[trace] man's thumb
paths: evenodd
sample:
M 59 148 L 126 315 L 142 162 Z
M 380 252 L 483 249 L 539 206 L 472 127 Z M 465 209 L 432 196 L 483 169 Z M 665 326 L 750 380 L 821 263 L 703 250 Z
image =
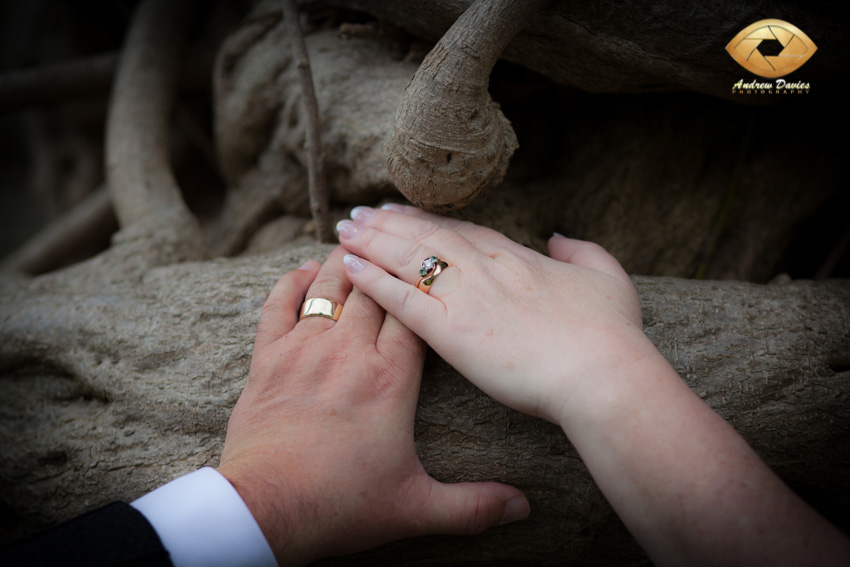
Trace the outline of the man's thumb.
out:
M 428 532 L 447 534 L 478 534 L 493 526 L 525 519 L 530 514 L 530 506 L 526 497 L 517 489 L 508 485 L 492 482 L 481 482 L 450 484 L 443 484 L 435 481 L 430 500 L 430 509 L 428 525 Z

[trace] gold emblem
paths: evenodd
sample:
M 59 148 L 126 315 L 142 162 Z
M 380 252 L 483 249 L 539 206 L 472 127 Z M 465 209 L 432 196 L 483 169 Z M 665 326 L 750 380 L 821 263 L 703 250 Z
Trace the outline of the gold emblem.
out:
M 754 23 L 739 32 L 726 47 L 727 52 L 743 67 L 754 74 L 768 78 L 782 77 L 801 67 L 816 51 L 817 47 L 807 35 L 794 25 L 778 19 L 766 19 Z M 765 55 L 758 48 L 764 41 L 778 41 L 782 48 L 777 55 Z

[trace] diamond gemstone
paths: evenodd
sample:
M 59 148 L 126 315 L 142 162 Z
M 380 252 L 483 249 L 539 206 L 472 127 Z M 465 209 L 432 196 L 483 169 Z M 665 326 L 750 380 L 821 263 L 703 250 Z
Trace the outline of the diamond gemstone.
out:
M 425 277 L 429 273 L 435 269 L 438 259 L 436 256 L 432 256 L 422 261 L 421 267 L 419 271 L 420 276 Z

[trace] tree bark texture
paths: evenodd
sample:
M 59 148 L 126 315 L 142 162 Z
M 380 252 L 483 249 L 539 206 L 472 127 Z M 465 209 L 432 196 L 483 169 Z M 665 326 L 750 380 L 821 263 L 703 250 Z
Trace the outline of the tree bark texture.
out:
M 101 258 L 34 279 L 6 275 L 0 278 L 0 487 L 6 507 L 5 527 L 13 515 L 21 521 L 2 535 L 7 539 L 114 499 L 132 499 L 166 481 L 201 466 L 217 464 L 227 420 L 247 377 L 255 328 L 265 297 L 278 276 L 309 258 L 322 258 L 331 248 L 311 246 L 246 258 L 128 270 L 122 263 L 119 243 L 110 263 Z M 800 282 L 769 286 L 642 277 L 635 279 L 643 301 L 645 330 L 694 391 L 729 421 L 783 478 L 835 521 L 848 526 L 850 479 L 846 465 L 850 449 L 850 288 L 844 281 Z M 563 433 L 551 424 L 506 409 L 469 384 L 433 354 L 426 365 L 416 424 L 417 449 L 428 472 L 442 481 L 497 480 L 516 484 L 530 496 L 533 512 L 527 521 L 468 538 L 437 536 L 398 542 L 358 556 L 326 562 L 330 564 L 462 564 L 481 560 L 555 565 L 573 561 L 588 565 L 633 564 L 644 557 L 603 498 Z

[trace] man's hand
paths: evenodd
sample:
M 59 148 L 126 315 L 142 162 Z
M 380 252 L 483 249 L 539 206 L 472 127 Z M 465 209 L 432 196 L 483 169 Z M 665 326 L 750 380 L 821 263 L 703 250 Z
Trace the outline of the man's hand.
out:
M 298 565 L 326 556 L 357 552 L 395 539 L 429 533 L 477 533 L 494 525 L 525 518 L 530 510 L 527 500 L 517 489 L 499 483 L 469 483 L 448 485 L 437 482 L 425 472 L 414 450 L 414 417 L 425 350 L 424 344 L 408 329 L 349 283 L 342 262 L 344 250 L 338 247 L 323 266 L 313 261 L 281 278 L 266 301 L 259 324 L 249 378 L 230 420 L 219 471 L 234 485 L 253 514 L 281 564 Z M 299 308 L 305 298 L 322 297 L 345 305 L 338 323 L 320 316 L 298 321 Z

